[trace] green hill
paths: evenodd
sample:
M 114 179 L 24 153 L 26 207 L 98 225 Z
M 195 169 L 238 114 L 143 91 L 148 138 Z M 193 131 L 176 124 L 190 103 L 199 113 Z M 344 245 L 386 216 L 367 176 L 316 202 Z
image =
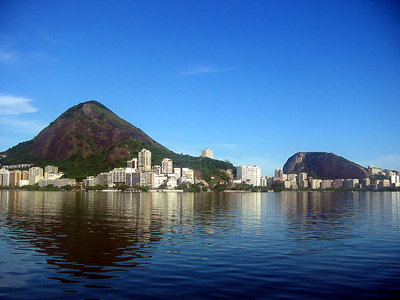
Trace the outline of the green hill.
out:
M 137 156 L 137 152 L 144 148 L 152 151 L 152 164 L 160 164 L 162 159 L 166 157 L 174 160 L 174 166 L 192 168 L 198 171 L 207 181 L 212 174 L 219 174 L 219 169 L 232 169 L 233 165 L 228 162 L 177 154 L 158 143 L 141 130 L 118 116 L 99 102 L 89 101 L 77 105 L 69 109 L 61 115 L 33 139 L 19 144 L 2 153 L 1 164 L 31 163 L 40 166 L 50 164 L 57 165 L 66 176 L 79 179 L 121 166 L 125 166 L 127 160 Z

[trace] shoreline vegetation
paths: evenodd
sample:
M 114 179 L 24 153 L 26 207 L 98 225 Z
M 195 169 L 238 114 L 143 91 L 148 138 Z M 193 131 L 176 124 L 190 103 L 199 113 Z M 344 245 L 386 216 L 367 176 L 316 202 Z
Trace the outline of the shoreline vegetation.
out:
M 347 189 L 343 188 L 337 189 L 330 188 L 326 189 L 313 189 L 309 188 L 303 189 L 286 189 L 281 185 L 261 187 L 255 187 L 248 185 L 236 187 L 229 187 L 223 184 L 217 184 L 211 189 L 206 186 L 199 184 L 184 184 L 178 185 L 176 189 L 151 189 L 147 186 L 142 186 L 130 187 L 125 185 L 115 186 L 114 188 L 110 188 L 107 186 L 103 186 L 99 185 L 90 187 L 73 186 L 69 185 L 61 187 L 56 187 L 52 185 L 49 185 L 42 188 L 36 184 L 21 187 L 15 186 L 0 186 L 0 190 L 19 191 L 97 191 L 120 192 L 220 192 L 218 193 L 227 192 L 283 192 L 287 191 L 312 192 L 353 192 L 357 191 L 370 192 L 383 192 L 387 191 L 394 192 L 400 192 L 400 187 L 386 187 L 377 189 L 367 188 L 359 188 Z

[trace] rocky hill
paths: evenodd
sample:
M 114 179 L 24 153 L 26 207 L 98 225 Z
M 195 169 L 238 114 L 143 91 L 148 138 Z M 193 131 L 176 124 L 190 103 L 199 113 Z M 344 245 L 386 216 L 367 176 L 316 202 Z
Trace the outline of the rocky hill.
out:
M 68 177 L 81 178 L 101 172 L 119 166 L 125 166 L 126 160 L 136 156 L 138 151 L 144 148 L 152 151 L 152 164 L 160 164 L 162 158 L 167 157 L 173 160 L 175 166 L 187 166 L 201 171 L 206 177 L 215 170 L 233 168 L 232 164 L 222 161 L 176 154 L 154 140 L 141 130 L 119 117 L 110 110 L 98 102 L 94 101 L 88 101 L 77 105 L 69 109 L 31 140 L 17 145 L 2 153 L 4 158 L 0 161 L 1 164 L 32 163 L 39 165 L 53 164 L 59 167 Z
M 311 177 L 324 179 L 357 178 L 361 179 L 369 176 L 366 169 L 354 163 L 332 153 L 322 152 L 299 152 L 290 157 L 284 165 L 283 170 L 285 174 L 305 172 L 309 174 Z

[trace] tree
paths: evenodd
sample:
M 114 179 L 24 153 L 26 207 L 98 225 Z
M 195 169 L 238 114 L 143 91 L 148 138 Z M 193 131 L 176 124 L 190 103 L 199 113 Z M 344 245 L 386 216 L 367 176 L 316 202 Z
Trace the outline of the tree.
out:
M 129 186 L 124 184 L 120 184 L 122 185 L 118 185 L 117 184 L 116 189 L 120 190 L 125 191 L 129 188 Z
M 218 183 L 213 187 L 213 191 L 214 190 L 218 192 L 222 192 L 228 187 L 224 184 Z
M 134 188 L 137 190 L 147 192 L 151 189 L 150 188 L 149 186 L 135 186 Z
M 199 184 L 194 184 L 190 185 L 189 191 L 192 192 L 200 192 L 201 190 L 201 188 Z
M 59 189 L 64 190 L 72 190 L 74 187 L 70 185 L 66 185 L 64 186 L 63 186 Z

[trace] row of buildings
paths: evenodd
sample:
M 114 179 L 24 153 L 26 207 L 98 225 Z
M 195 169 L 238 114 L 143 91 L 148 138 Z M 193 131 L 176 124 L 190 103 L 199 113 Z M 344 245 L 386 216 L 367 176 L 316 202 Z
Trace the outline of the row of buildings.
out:
M 82 187 L 89 187 L 98 185 L 112 187 L 120 185 L 126 185 L 131 187 L 140 186 L 146 186 L 153 189 L 163 188 L 166 189 L 173 189 L 180 184 L 185 182 L 190 184 L 199 183 L 205 183 L 205 181 L 196 179 L 195 176 L 194 170 L 187 168 L 180 168 L 174 167 L 172 159 L 165 158 L 161 161 L 161 165 L 156 165 L 152 166 L 151 161 L 151 150 L 143 149 L 138 152 L 138 157 L 127 161 L 127 166 L 124 168 L 115 168 L 108 172 L 101 173 L 96 176 L 90 176 L 82 181 Z
M 58 171 L 58 167 L 49 165 L 44 168 L 36 167 L 31 167 L 27 170 L 19 170 L 21 169 L 12 170 L 13 168 L 18 167 L 25 168 L 23 167 L 33 166 L 30 164 L 19 164 L 21 165 L 3 166 L 0 170 L 0 186 L 6 186 L 21 187 L 25 186 L 38 184 L 40 187 L 44 187 L 48 185 L 53 185 L 57 187 L 62 187 L 68 185 L 75 185 L 76 183 L 75 179 L 61 178 L 65 175 L 63 173 Z
M 175 189 L 179 184 L 184 183 L 192 184 L 197 183 L 207 184 L 204 180 L 196 179 L 194 170 L 187 168 L 174 167 L 173 160 L 164 157 L 160 165 L 152 165 L 151 161 L 152 155 L 150 150 L 142 149 L 135 158 L 128 160 L 125 168 L 115 168 L 110 171 L 101 173 L 95 176 L 90 176 L 82 181 L 82 187 L 90 187 L 98 185 L 112 187 L 123 185 L 132 187 L 139 186 L 146 186 L 152 189 Z M 229 182 L 231 186 L 244 183 L 253 186 L 271 186 L 275 184 L 282 184 L 287 189 L 342 189 L 371 188 L 376 189 L 392 187 L 400 187 L 400 177 L 398 172 L 380 169 L 375 166 L 368 166 L 368 172 L 373 177 L 361 179 L 339 179 L 329 180 L 309 177 L 307 173 L 291 174 L 284 174 L 283 169 L 276 169 L 274 176 L 261 177 L 261 168 L 256 165 L 242 165 L 236 168 L 236 177 L 230 169 L 226 172 L 230 178 Z M 64 174 L 54 166 L 47 166 L 43 169 L 26 164 L 3 166 L 0 170 L 0 186 L 24 186 L 37 184 L 41 187 L 52 185 L 59 187 L 76 184 L 75 179 L 62 178 Z M 203 149 L 200 156 L 213 159 L 213 151 L 209 149 Z M 30 167 L 28 171 L 12 170 L 18 168 Z
M 386 177 L 381 179 L 377 178 L 365 178 L 361 180 L 356 178 L 350 179 L 318 179 L 309 177 L 307 173 L 291 174 L 283 174 L 283 169 L 276 169 L 275 174 L 274 181 L 283 181 L 285 189 L 308 189 L 306 188 L 315 189 L 356 189 L 360 188 L 379 189 L 393 187 L 400 187 L 400 177 L 398 173 L 393 171 L 389 171 L 385 173 L 378 174 Z M 370 175 L 378 175 L 377 173 Z
M 268 176 L 267 177 L 261 176 L 261 168 L 255 165 L 243 165 L 238 167 L 237 166 L 236 178 L 230 180 L 230 184 L 233 185 L 244 183 L 254 186 L 271 186 L 278 183 L 282 183 L 286 189 L 345 189 L 368 188 L 377 189 L 393 187 L 400 187 L 400 177 L 399 173 L 394 171 L 381 169 L 374 166 L 369 166 L 368 171 L 372 178 L 356 179 L 336 179 L 332 180 L 324 179 L 320 179 L 309 177 L 307 173 L 291 174 L 284 174 L 283 169 L 276 169 L 275 172 L 274 177 Z

